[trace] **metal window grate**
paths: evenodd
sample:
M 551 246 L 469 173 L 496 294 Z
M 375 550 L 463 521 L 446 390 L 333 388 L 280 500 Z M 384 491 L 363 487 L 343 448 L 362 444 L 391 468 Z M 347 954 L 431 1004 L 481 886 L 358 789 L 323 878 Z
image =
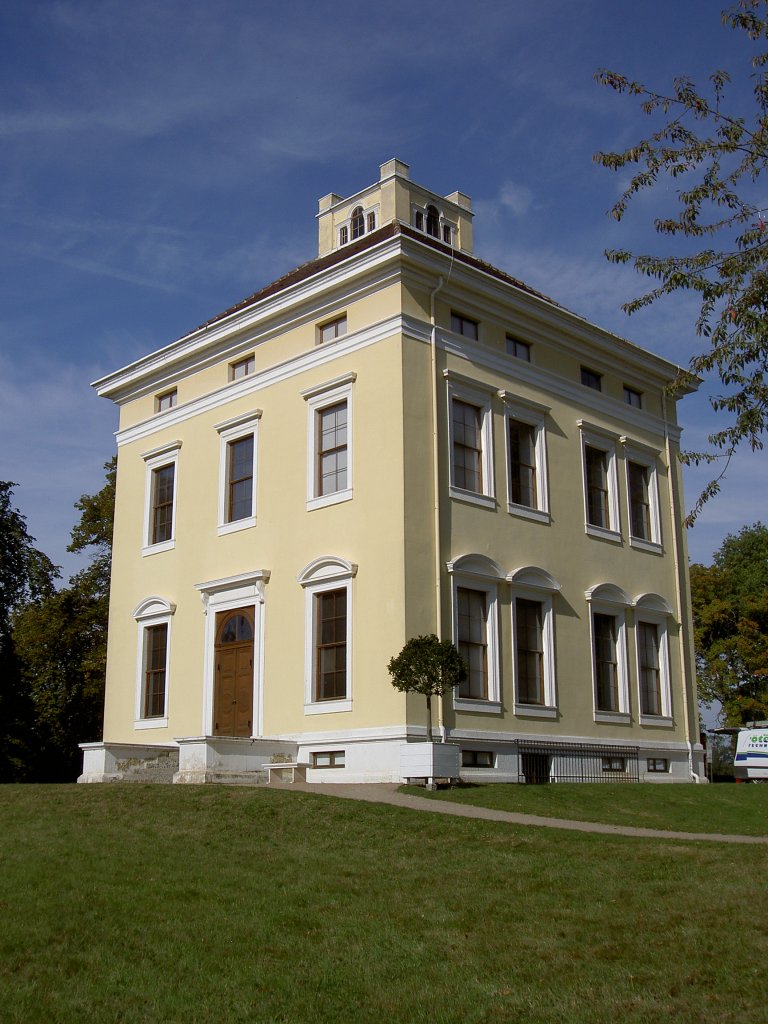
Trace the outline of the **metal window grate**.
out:
M 518 741 L 518 781 L 536 784 L 552 782 L 579 782 L 620 783 L 639 782 L 639 759 L 637 747 L 600 744 L 571 744 L 552 741 Z M 622 771 L 604 771 L 604 759 L 623 760 L 626 768 Z

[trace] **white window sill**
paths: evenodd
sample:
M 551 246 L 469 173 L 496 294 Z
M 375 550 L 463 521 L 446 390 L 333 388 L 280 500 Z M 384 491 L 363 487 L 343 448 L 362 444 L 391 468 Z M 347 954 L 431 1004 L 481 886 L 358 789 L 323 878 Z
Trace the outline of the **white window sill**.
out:
M 626 725 L 631 724 L 631 715 L 627 712 L 619 712 L 597 711 L 594 712 L 594 720 L 596 723 L 619 724 Z
M 550 512 L 516 504 L 509 502 L 508 507 L 509 514 L 522 518 L 547 524 L 551 521 Z
M 467 503 L 494 510 L 496 509 L 496 501 L 495 496 L 482 494 L 465 490 L 451 485 L 449 491 L 450 497 L 457 500 Z
M 308 704 L 304 704 L 304 714 L 308 715 L 329 714 L 333 713 L 352 712 L 352 699 L 346 699 L 344 700 L 332 700 Z
M 306 510 L 308 511 L 329 506 L 351 500 L 353 496 L 353 492 L 350 488 L 330 494 L 308 499 L 306 503 Z
M 217 529 L 218 536 L 221 536 L 254 527 L 256 524 L 256 516 L 250 516 L 242 519 L 219 525 Z
M 600 527 L 590 524 L 585 524 L 585 531 L 587 535 L 593 537 L 614 543 L 621 544 L 622 540 L 620 532 Z
M 641 725 L 663 728 L 673 728 L 674 722 L 671 717 L 662 715 L 657 716 L 641 714 L 639 720 Z
M 466 698 L 454 698 L 454 711 L 465 711 L 489 714 L 501 714 L 503 709 L 500 701 L 477 700 Z
M 171 539 L 171 540 L 155 544 L 147 545 L 142 548 L 142 555 L 143 557 L 175 549 L 175 539 Z
M 541 705 L 534 705 L 514 704 L 514 714 L 519 717 L 546 718 L 553 719 L 558 717 L 558 711 L 556 707 L 545 706 Z
M 659 555 L 663 555 L 663 546 L 659 543 L 653 542 L 634 537 L 630 537 L 629 543 L 631 548 Z
M 134 722 L 134 730 L 140 730 L 167 728 L 168 726 L 168 720 L 166 716 L 162 718 L 142 719 Z

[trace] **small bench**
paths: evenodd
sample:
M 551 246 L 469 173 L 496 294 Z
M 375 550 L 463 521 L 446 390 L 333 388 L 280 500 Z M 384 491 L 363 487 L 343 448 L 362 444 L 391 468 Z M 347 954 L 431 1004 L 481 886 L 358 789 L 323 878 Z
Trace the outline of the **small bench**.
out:
M 290 771 L 290 776 L 289 783 L 295 783 L 298 771 L 299 781 L 306 781 L 306 770 L 310 765 L 296 762 L 278 762 L 274 763 L 262 764 L 262 769 L 267 771 L 268 777 L 267 784 L 270 784 L 272 780 L 272 773 L 277 772 Z M 281 773 L 278 777 L 279 781 L 285 781 Z

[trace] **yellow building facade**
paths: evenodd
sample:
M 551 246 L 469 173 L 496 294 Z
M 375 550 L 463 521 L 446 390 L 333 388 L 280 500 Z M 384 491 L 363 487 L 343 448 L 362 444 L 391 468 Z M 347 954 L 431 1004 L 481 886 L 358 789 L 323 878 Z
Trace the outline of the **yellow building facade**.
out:
M 103 742 L 84 745 L 83 781 L 160 776 L 179 782 L 257 781 L 271 762 L 297 763 L 311 782 L 400 781 L 402 747 L 425 740 L 425 698 L 394 691 L 385 666 L 410 637 L 432 633 L 456 643 L 468 666 L 467 679 L 455 693 L 433 703 L 433 727 L 442 741 L 458 748 L 463 778 L 487 781 L 689 781 L 701 775 L 675 403 L 666 390 L 679 368 L 589 323 L 473 255 L 471 199 L 459 192 L 443 198 L 411 181 L 407 164 L 390 159 L 375 184 L 348 198 L 328 194 L 318 203 L 318 256 L 182 338 L 95 383 L 98 393 L 119 405 L 117 492 Z

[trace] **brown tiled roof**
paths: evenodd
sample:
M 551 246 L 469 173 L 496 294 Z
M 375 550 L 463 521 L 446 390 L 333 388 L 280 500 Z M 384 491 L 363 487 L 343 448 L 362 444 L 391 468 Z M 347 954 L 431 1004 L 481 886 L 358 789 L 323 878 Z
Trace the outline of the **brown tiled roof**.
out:
M 456 249 L 401 222 L 394 221 L 329 254 L 306 262 L 198 326 L 192 333 L 210 326 L 232 314 L 298 283 L 388 238 L 401 234 L 437 250 L 459 262 L 475 268 L 497 279 L 557 306 L 555 301 L 494 266 L 471 255 Z

